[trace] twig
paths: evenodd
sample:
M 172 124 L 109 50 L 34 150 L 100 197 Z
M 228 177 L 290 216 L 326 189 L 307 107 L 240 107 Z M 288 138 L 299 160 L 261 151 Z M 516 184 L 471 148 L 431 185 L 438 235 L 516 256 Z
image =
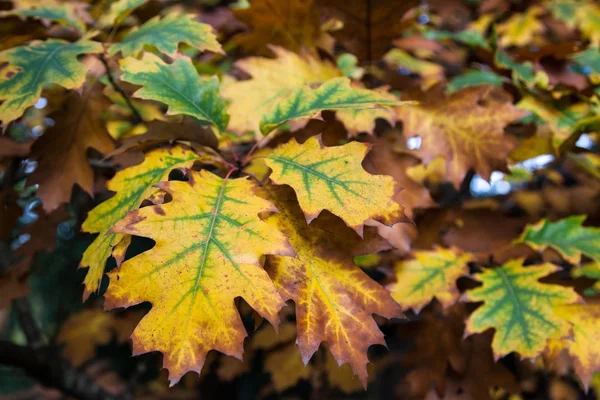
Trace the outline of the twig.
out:
M 126 400 L 134 398 L 130 393 L 122 393 L 115 395 L 108 392 L 103 388 L 92 378 L 74 368 L 65 361 L 56 360 L 50 357 L 46 357 L 42 351 L 34 349 L 30 347 L 21 346 L 5 341 L 0 341 L 0 364 L 22 369 L 30 377 L 38 381 L 45 386 L 55 388 L 67 395 L 74 397 L 81 400 Z
M 124 99 L 126 104 L 131 111 L 135 118 L 135 123 L 137 124 L 143 122 L 143 118 L 139 112 L 133 104 L 131 100 L 127 94 L 115 81 L 109 66 L 108 62 L 105 57 L 104 54 L 100 54 L 99 57 L 100 60 L 103 64 L 106 70 L 106 74 L 109 81 L 114 90 L 118 92 Z
M 18 298 L 13 301 L 13 308 L 16 313 L 17 319 L 30 347 L 36 350 L 41 348 L 46 344 L 42 333 L 33 317 L 28 299 L 24 297 L 22 298 Z

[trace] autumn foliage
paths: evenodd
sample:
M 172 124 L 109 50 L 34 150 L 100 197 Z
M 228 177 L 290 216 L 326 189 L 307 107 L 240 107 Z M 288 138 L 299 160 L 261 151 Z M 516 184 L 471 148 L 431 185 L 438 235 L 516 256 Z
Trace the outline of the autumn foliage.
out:
M 41 398 L 115 399 L 226 398 L 580 399 L 600 396 L 600 186 L 600 5 L 592 0 L 402 0 L 194 0 L 6 0 L 0 8 L 0 399 Z

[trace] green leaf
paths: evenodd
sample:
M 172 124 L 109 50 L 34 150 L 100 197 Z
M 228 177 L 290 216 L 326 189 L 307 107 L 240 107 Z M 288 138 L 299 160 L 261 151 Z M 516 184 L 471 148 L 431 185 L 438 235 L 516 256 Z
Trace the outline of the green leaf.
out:
M 324 110 L 363 109 L 381 106 L 393 106 L 403 104 L 400 100 L 391 100 L 382 94 L 372 90 L 351 87 L 349 78 L 344 77 L 329 79 L 316 90 L 306 85 L 295 90 L 287 97 L 277 103 L 271 110 L 264 114 L 260 124 L 260 129 L 263 134 L 269 133 L 285 122 L 294 119 L 312 117 Z
M 11 16 L 19 16 L 28 17 L 56 22 L 62 25 L 74 28 L 81 33 L 86 31 L 85 23 L 75 14 L 73 5 L 69 3 L 68 4 L 54 5 L 42 5 L 30 8 L 16 9 L 8 11 L 0 12 L 0 17 Z
M 119 52 L 125 57 L 139 54 L 143 49 L 145 45 L 154 46 L 160 51 L 172 57 L 177 53 L 178 45 L 182 42 L 200 50 L 206 50 L 218 53 L 224 53 L 214 34 L 210 25 L 204 24 L 195 20 L 193 15 L 181 15 L 171 14 L 161 19 L 158 16 L 150 20 L 137 29 L 132 30 L 121 42 L 112 45 L 109 49 L 109 54 L 113 55 Z
M 77 56 L 82 54 L 97 53 L 102 52 L 102 44 L 86 40 L 70 43 L 60 40 L 50 39 L 45 41 L 35 41 L 27 45 L 9 49 L 0 53 L 0 65 L 8 62 L 8 66 L 3 69 L 0 79 L 0 100 L 5 100 L 0 106 L 0 121 L 6 126 L 12 121 L 21 116 L 26 109 L 34 104 L 40 96 L 43 89 L 57 84 L 67 89 L 78 88 L 84 83 L 87 71 L 86 67 L 77 61 Z
M 538 280 L 558 270 L 557 266 L 550 264 L 524 267 L 522 258 L 509 261 L 500 267 L 485 270 L 474 277 L 484 285 L 464 293 L 468 301 L 484 302 L 467 320 L 466 332 L 470 334 L 483 332 L 490 328 L 496 329 L 492 343 L 493 352 L 496 357 L 501 357 L 515 351 L 523 357 L 535 357 L 546 347 L 547 341 L 568 327 L 566 321 L 557 318 L 552 309 L 557 306 L 577 302 L 580 298 L 572 288 L 556 285 L 540 283 Z
M 424 32 L 423 36 L 425 39 L 436 40 L 451 39 L 465 44 L 472 47 L 481 47 L 485 49 L 490 49 L 490 46 L 480 32 L 473 30 L 468 29 L 458 32 L 442 31 L 428 30 Z
M 590 47 L 584 51 L 575 54 L 569 57 L 580 66 L 590 70 L 589 71 L 585 71 L 586 75 L 600 75 L 600 51 L 596 48 Z
M 533 65 L 529 62 L 521 63 L 517 62 L 505 52 L 499 49 L 495 53 L 495 62 L 499 67 L 512 70 L 512 78 L 516 85 L 524 84 L 527 88 L 532 88 L 537 85 L 543 88 L 549 87 L 549 77 L 544 71 L 535 71 Z
M 358 61 L 357 57 L 352 54 L 348 53 L 343 53 L 336 58 L 336 64 L 341 71 L 344 76 L 354 79 L 361 79 L 365 71 L 364 68 L 358 67 Z
M 600 263 L 600 228 L 593 228 L 583 227 L 582 224 L 587 217 L 584 215 L 565 218 L 553 223 L 546 218 L 533 225 L 528 225 L 522 235 L 516 242 L 519 243 L 525 243 L 537 250 L 543 250 L 548 247 L 552 247 L 560 253 L 564 259 L 576 265 L 580 262 L 582 254 L 589 257 Z
M 446 91 L 451 94 L 465 88 L 474 86 L 485 85 L 501 86 L 503 84 L 503 80 L 501 76 L 491 71 L 479 70 L 474 70 L 455 77 L 447 83 Z
M 134 84 L 144 86 L 133 95 L 139 98 L 161 102 L 169 106 L 167 115 L 182 114 L 191 116 L 203 121 L 207 121 L 216 125 L 221 132 L 225 131 L 230 117 L 226 111 L 226 101 L 219 96 L 219 81 L 217 77 L 213 77 L 207 80 L 201 78 L 189 58 L 183 56 L 168 64 L 152 53 L 144 53 L 143 58 L 139 60 L 130 56 L 120 62 L 124 73 L 120 79 Z

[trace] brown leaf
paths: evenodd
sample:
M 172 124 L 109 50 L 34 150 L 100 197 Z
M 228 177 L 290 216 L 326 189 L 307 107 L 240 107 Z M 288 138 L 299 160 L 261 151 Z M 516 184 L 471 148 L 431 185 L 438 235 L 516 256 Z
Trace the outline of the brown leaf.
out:
M 249 26 L 250 32 L 240 34 L 233 38 L 233 42 L 244 48 L 247 52 L 262 55 L 271 55 L 268 45 L 276 45 L 297 52 L 304 48 L 312 51 L 316 50 L 316 46 L 320 35 L 320 14 L 314 6 L 314 0 L 253 0 L 249 8 L 234 10 L 234 15 Z
M 89 194 L 93 196 L 93 188 L 94 176 L 88 161 L 87 150 L 93 148 L 103 153 L 111 151 L 114 147 L 113 142 L 105 128 L 104 123 L 100 116 L 101 112 L 108 107 L 109 103 L 102 93 L 102 84 L 84 86 L 82 95 L 74 91 L 70 93 L 65 105 L 65 109 L 50 115 L 56 121 L 56 125 L 48 129 L 41 138 L 34 143 L 32 150 L 32 158 L 37 159 L 39 163 L 37 168 L 28 179 L 28 184 L 39 184 L 38 196 L 42 200 L 44 209 L 48 212 L 55 210 L 62 204 L 70 200 L 73 185 L 77 184 Z
M 421 137 L 422 145 L 418 152 L 426 165 L 438 156 L 442 156 L 446 159 L 448 178 L 458 189 L 468 170 L 472 168 L 485 179 L 489 179 L 492 170 L 506 170 L 506 158 L 517 143 L 515 139 L 504 134 L 504 129 L 507 124 L 528 114 L 513 105 L 507 93 L 497 88 L 480 86 L 461 90 L 446 98 L 441 92 L 441 88 L 437 87 L 424 94 L 413 94 L 409 99 L 419 101 L 419 106 L 406 106 L 398 108 L 398 118 L 403 121 L 404 134 L 407 139 L 416 136 Z
M 399 38 L 408 25 L 403 19 L 405 12 L 419 4 L 418 0 L 391 1 L 381 0 L 366 1 L 362 0 L 317 0 L 317 4 L 326 16 L 341 20 L 344 24 L 342 29 L 334 33 L 335 37 L 342 42 L 346 49 L 362 60 L 372 61 L 379 58 L 390 48 L 392 40 Z

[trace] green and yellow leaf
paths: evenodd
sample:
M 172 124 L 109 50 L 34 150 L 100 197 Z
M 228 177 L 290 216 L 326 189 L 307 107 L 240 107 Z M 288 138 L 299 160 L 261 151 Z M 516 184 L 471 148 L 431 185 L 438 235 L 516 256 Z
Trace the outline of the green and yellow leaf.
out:
M 273 201 L 281 214 L 272 214 L 266 221 L 287 235 L 297 257 L 267 256 L 267 271 L 284 299 L 293 300 L 296 306 L 296 317 L 298 329 L 297 343 L 305 366 L 323 341 L 327 342 L 329 349 L 339 365 L 348 363 L 365 387 L 367 382 L 367 349 L 374 344 L 384 344 L 384 338 L 373 318 L 372 313 L 388 318 L 401 317 L 401 311 L 387 290 L 371 279 L 351 261 L 353 256 L 363 252 L 369 253 L 377 250 L 362 248 L 360 238 L 330 214 L 324 214 L 308 226 L 291 189 L 284 187 L 267 187 L 267 198 Z
M 134 355 L 158 350 L 163 353 L 163 366 L 169 370 L 170 383 L 174 384 L 188 371 L 201 372 L 208 351 L 215 350 L 241 359 L 246 333 L 234 302 L 234 298 L 241 297 L 263 317 L 276 326 L 278 322 L 278 312 L 284 304 L 273 283 L 261 266 L 260 257 L 266 254 L 293 256 L 294 252 L 283 234 L 259 219 L 258 214 L 277 211 L 272 203 L 256 196 L 254 192 L 256 185 L 247 179 L 224 179 L 204 170 L 199 172 L 189 171 L 189 181 L 160 182 L 159 187 L 172 195 L 173 200 L 165 204 L 146 207 L 130 213 L 114 227 L 111 232 L 152 238 L 156 243 L 153 248 L 123 263 L 118 271 L 109 273 L 111 283 L 106 294 L 106 308 L 125 307 L 148 301 L 153 307 L 132 333 Z
M 263 116 L 260 123 L 260 129 L 263 134 L 269 133 L 285 122 L 290 120 L 313 117 L 325 110 L 344 110 L 371 109 L 383 106 L 400 106 L 403 102 L 384 93 L 372 90 L 352 87 L 348 78 L 341 77 L 328 80 L 315 90 L 307 85 L 297 89 L 288 96 L 276 103 L 274 107 L 268 110 Z
M 551 222 L 546 218 L 533 225 L 528 225 L 517 242 L 525 243 L 536 250 L 542 251 L 548 247 L 552 248 L 559 252 L 564 259 L 574 264 L 579 264 L 582 254 L 600 263 L 600 228 L 582 226 L 586 216 L 573 216 L 562 219 L 556 222 Z
M 18 16 L 39 19 L 43 21 L 53 21 L 65 26 L 71 27 L 82 33 L 86 31 L 86 27 L 85 23 L 77 11 L 83 12 L 82 7 L 72 3 L 61 4 L 48 2 L 49 4 L 40 4 L 24 8 L 16 8 L 12 10 L 0 12 L 0 17 L 13 16 Z
M 135 92 L 134 96 L 142 99 L 158 101 L 168 105 L 167 115 L 180 114 L 188 115 L 213 124 L 222 132 L 226 129 L 229 120 L 229 116 L 226 111 L 226 101 L 219 96 L 219 81 L 216 76 L 206 80 L 200 77 L 190 59 L 183 56 L 168 64 L 152 53 L 144 53 L 141 60 L 129 56 L 120 62 L 124 73 L 120 79 L 143 87 Z
M 98 53 L 102 51 L 102 44 L 86 40 L 82 40 L 72 43 L 54 39 L 44 41 L 35 41 L 25 46 L 16 47 L 0 52 L 0 65 L 7 63 L 3 70 L 0 66 L 0 101 L 4 101 L 0 106 L 0 121 L 6 126 L 12 121 L 20 117 L 26 109 L 34 104 L 41 95 L 43 89 L 57 84 L 67 89 L 74 89 L 79 87 L 84 83 L 87 70 L 76 58 L 82 54 Z
M 98 235 L 84 253 L 81 262 L 81 267 L 89 267 L 84 282 L 84 298 L 88 297 L 93 292 L 97 291 L 104 272 L 104 268 L 108 258 L 113 255 L 119 265 L 123 259 L 130 240 L 126 235 L 108 232 L 115 224 L 126 216 L 128 212 L 134 210 L 139 207 L 143 200 L 150 196 L 155 189 L 153 185 L 168 178 L 169 173 L 175 168 L 189 168 L 198 157 L 195 153 L 182 147 L 174 147 L 170 149 L 158 149 L 145 154 L 144 163 L 119 171 L 108 184 L 108 190 L 116 192 L 114 196 L 100 204 L 90 211 L 82 226 L 83 232 L 98 233 Z
M 497 31 L 499 35 L 498 44 L 502 47 L 514 46 L 521 47 L 526 46 L 533 43 L 534 39 L 543 32 L 545 28 L 543 23 L 539 19 L 540 15 L 544 13 L 544 8 L 540 6 L 530 6 L 525 13 L 515 13 L 506 21 L 497 26 Z
M 539 283 L 540 279 L 560 269 L 552 264 L 546 264 L 523 267 L 523 259 L 514 259 L 499 267 L 485 270 L 474 277 L 484 285 L 465 292 L 466 299 L 473 302 L 484 302 L 481 306 L 475 310 L 467 320 L 466 330 L 468 334 L 481 333 L 491 328 L 495 329 L 492 347 L 496 359 L 514 351 L 525 357 L 535 357 L 547 346 L 547 340 L 568 328 L 567 323 L 555 315 L 553 308 L 559 306 L 577 302 L 580 298 L 572 288 L 551 284 Z
M 388 286 L 394 300 L 404 308 L 412 308 L 418 313 L 435 297 L 444 307 L 448 307 L 455 303 L 460 295 L 456 283 L 458 278 L 468 274 L 469 270 L 467 263 L 471 260 L 471 256 L 467 254 L 462 254 L 459 250 L 438 248 L 434 251 L 420 251 L 414 252 L 414 259 L 400 261 L 395 264 L 395 274 L 396 282 Z
M 384 60 L 388 63 L 399 68 L 403 68 L 412 73 L 420 75 L 422 79 L 422 83 L 421 86 L 422 90 L 427 90 L 445 79 L 444 68 L 440 65 L 413 57 L 410 54 L 403 50 L 395 48 L 391 50 L 384 56 Z
M 223 53 L 221 46 L 218 42 L 211 26 L 196 21 L 194 16 L 189 14 L 180 15 L 174 14 L 170 14 L 162 18 L 157 16 L 145 23 L 140 27 L 129 32 L 121 41 L 110 46 L 108 51 L 110 56 L 120 52 L 124 57 L 138 55 L 144 48 L 144 46 L 152 46 L 164 53 L 172 57 L 176 54 L 180 43 L 185 43 L 199 50 L 219 53 Z
M 311 54 L 297 54 L 278 47 L 271 47 L 277 58 L 249 57 L 236 62 L 235 66 L 250 75 L 252 79 L 238 81 L 226 76 L 223 83 L 222 95 L 229 100 L 228 111 L 231 116 L 231 120 L 228 128 L 239 135 L 251 132 L 260 135 L 260 123 L 262 115 L 273 109 L 279 100 L 286 97 L 296 89 L 306 84 L 310 85 L 319 84 L 331 78 L 338 77 L 342 75 L 335 65 L 327 61 L 323 61 Z
M 291 186 L 296 192 L 300 206 L 309 222 L 318 216 L 325 209 L 338 216 L 350 227 L 362 235 L 363 225 L 366 220 L 371 219 L 390 225 L 400 220 L 403 215 L 403 209 L 393 198 L 399 190 L 398 185 L 392 177 L 383 175 L 371 175 L 364 170 L 361 163 L 369 149 L 368 145 L 356 142 L 334 147 L 323 147 L 318 137 L 311 137 L 303 144 L 293 141 L 281 145 L 265 158 L 265 163 L 272 169 L 271 180 L 278 185 L 286 184 Z

